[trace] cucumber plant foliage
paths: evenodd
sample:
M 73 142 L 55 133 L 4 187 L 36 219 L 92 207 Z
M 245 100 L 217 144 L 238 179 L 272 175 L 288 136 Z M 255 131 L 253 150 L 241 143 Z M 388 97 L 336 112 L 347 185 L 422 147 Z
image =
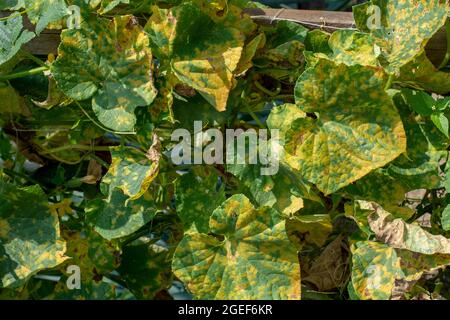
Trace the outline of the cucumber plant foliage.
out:
M 448 4 L 438 0 L 373 0 L 353 7 L 356 27 L 328 33 L 288 21 L 257 25 L 244 10 L 262 5 L 243 0 L 32 0 L 9 0 L 0 4 L 0 9 L 9 13 L 0 22 L 0 299 L 173 299 L 175 287 L 184 287 L 184 296 L 199 299 L 450 299 L 450 168 L 449 159 L 450 50 L 440 65 L 429 61 L 424 47 L 441 28 L 449 31 Z M 273 139 L 279 131 L 281 155 L 278 171 L 271 175 L 261 175 L 261 163 L 178 164 L 170 155 L 176 145 L 171 136 L 176 129 L 186 129 L 194 136 L 195 121 L 201 122 L 201 129 L 223 133 L 230 128 L 265 132 Z M 61 30 L 57 54 L 34 56 L 27 45 L 48 29 Z

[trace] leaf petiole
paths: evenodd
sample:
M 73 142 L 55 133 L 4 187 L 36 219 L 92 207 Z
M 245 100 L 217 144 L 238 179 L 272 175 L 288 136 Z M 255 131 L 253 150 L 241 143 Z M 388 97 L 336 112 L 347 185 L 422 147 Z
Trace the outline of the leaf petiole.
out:
M 22 78 L 38 74 L 42 73 L 48 70 L 49 69 L 46 65 L 45 67 L 40 67 L 33 69 L 12 74 L 1 76 L 0 77 L 0 81 L 3 81 L 15 79 Z

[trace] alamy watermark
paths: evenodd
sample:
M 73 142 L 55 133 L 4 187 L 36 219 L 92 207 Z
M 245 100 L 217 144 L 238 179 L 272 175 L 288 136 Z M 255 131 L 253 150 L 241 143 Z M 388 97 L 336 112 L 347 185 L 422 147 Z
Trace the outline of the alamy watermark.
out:
M 260 175 L 273 175 L 278 172 L 280 159 L 283 151 L 279 130 L 270 130 L 271 137 L 269 138 L 268 130 L 264 129 L 255 130 L 251 129 L 246 130 L 240 129 L 225 129 L 225 138 L 223 132 L 214 128 L 203 131 L 203 123 L 200 121 L 195 121 L 193 139 L 191 132 L 186 129 L 176 129 L 171 136 L 171 140 L 179 143 L 172 149 L 170 157 L 173 163 L 177 165 L 188 164 L 206 164 L 210 165 L 215 164 L 247 164 L 260 165 Z

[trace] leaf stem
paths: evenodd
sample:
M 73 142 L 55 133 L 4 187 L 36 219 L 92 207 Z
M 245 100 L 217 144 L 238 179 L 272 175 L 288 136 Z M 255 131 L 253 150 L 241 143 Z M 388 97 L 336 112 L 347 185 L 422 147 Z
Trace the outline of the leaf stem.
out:
M 446 28 L 447 45 L 447 49 L 446 54 L 442 62 L 439 67 L 439 69 L 441 69 L 447 66 L 447 65 L 450 60 L 450 21 L 448 20 L 447 19 L 445 30 Z
M 26 57 L 27 58 L 32 61 L 41 66 L 41 67 L 45 67 L 48 68 L 48 67 L 45 62 L 40 59 L 36 57 L 32 54 L 26 51 L 22 50 L 22 51 Z
M 20 72 L 13 74 L 8 75 L 0 76 L 0 81 L 12 80 L 13 79 L 22 78 L 34 75 L 39 74 L 43 72 L 48 70 L 48 67 L 46 66 L 44 67 L 40 67 L 33 69 L 25 71 Z
M 107 146 L 97 146 L 83 145 L 79 145 L 75 144 L 77 145 L 68 145 L 48 150 L 46 150 L 40 153 L 43 154 L 50 154 L 59 152 L 67 150 L 78 149 L 78 150 L 95 151 L 109 151 L 111 147 Z
M 395 76 L 392 74 L 390 74 L 387 82 L 385 87 L 385 91 L 389 90 L 391 88 L 394 81 Z
M 15 13 L 17 14 L 12 14 L 6 17 L 0 18 L 0 21 L 4 21 L 18 17 L 26 13 L 31 10 L 31 9 L 32 8 L 28 9 Z

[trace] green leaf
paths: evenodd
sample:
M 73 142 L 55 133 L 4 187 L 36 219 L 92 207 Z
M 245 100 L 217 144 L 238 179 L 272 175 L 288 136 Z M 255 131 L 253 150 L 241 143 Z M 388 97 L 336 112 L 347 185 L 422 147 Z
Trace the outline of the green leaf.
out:
M 390 73 L 395 73 L 403 66 L 419 55 L 427 43 L 437 31 L 443 27 L 447 19 L 447 7 L 440 0 L 420 1 L 375 0 L 372 0 L 361 5 L 352 7 L 357 27 L 362 31 L 369 32 L 373 35 L 381 49 L 382 55 L 382 62 L 387 62 L 386 70 Z M 375 15 L 370 15 L 368 10 L 371 5 L 376 5 L 381 9 L 380 26 L 376 25 Z M 370 30 L 368 23 L 372 23 Z
M 449 121 L 445 114 L 441 112 L 437 113 L 435 113 L 431 115 L 431 119 L 438 129 L 448 138 L 449 136 Z
M 19 1 L 20 0 L 3 0 L 1 4 L 0 5 L 0 10 L 5 10 L 14 9 L 14 7 L 18 5 Z
M 443 230 L 448 231 L 450 231 L 450 205 L 447 205 L 444 209 L 442 213 L 441 222 Z
M 12 86 L 6 83 L 0 83 L 0 100 L 2 103 L 0 106 L 0 114 L 8 114 L 6 115 L 18 114 L 26 116 L 30 116 L 30 112 L 24 100 L 17 92 Z
M 193 224 L 200 233 L 209 233 L 209 221 L 212 213 L 225 199 L 224 184 L 219 185 L 219 177 L 212 167 L 196 166 L 187 173 L 180 177 L 176 185 L 176 200 L 177 212 L 183 223 L 187 231 Z
M 357 65 L 349 66 L 322 59 L 314 67 L 307 70 L 299 79 L 295 89 L 296 103 L 301 110 L 310 114 L 315 113 L 316 117 L 300 117 L 292 121 L 286 134 L 286 161 L 293 167 L 299 170 L 306 179 L 315 184 L 324 194 L 330 194 L 361 178 L 372 171 L 389 163 L 401 154 L 406 149 L 406 140 L 403 125 L 390 97 L 384 91 L 385 80 L 384 73 L 377 69 Z
M 31 22 L 36 25 L 36 34 L 38 35 L 50 24 L 56 22 L 60 20 L 69 14 L 69 11 L 66 4 L 64 0 L 24 0 L 25 4 L 25 8 L 28 10 L 27 14 Z
M 388 167 L 388 174 L 397 180 L 409 191 L 424 188 L 438 188 L 441 182 L 440 171 L 440 161 L 446 157 L 445 149 L 447 149 L 448 141 L 435 127 L 432 122 L 423 120 L 420 116 L 415 116 L 405 104 L 405 100 L 402 94 L 396 94 L 394 98 L 395 103 L 401 115 L 407 138 L 407 151 L 391 163 Z
M 111 147 L 112 163 L 107 173 L 103 178 L 102 183 L 108 185 L 108 192 L 110 199 L 115 188 L 121 189 L 125 195 L 129 197 L 130 200 L 135 200 L 144 195 L 159 172 L 159 162 L 150 160 L 144 152 L 130 147 Z
M 156 90 L 153 84 L 152 67 L 152 57 L 148 38 L 133 16 L 119 16 L 110 22 L 102 18 L 82 24 L 81 30 L 64 30 L 61 35 L 62 41 L 58 50 L 59 54 L 58 59 L 52 64 L 52 72 L 59 87 L 66 95 L 75 100 L 84 100 L 92 97 L 92 107 L 98 118 L 105 126 L 118 131 L 132 131 L 136 122 L 135 109 L 140 106 L 147 106 L 152 103 L 156 95 Z
M 195 89 L 213 106 L 219 111 L 225 111 L 229 94 L 235 84 L 234 73 L 240 60 L 244 44 L 244 37 L 238 29 L 226 26 L 223 22 L 215 21 L 194 4 L 190 3 L 183 3 L 182 5 L 169 9 L 156 9 L 145 28 L 149 35 L 155 53 L 165 66 L 173 72 L 179 80 Z
M 12 18 L 5 21 L 0 21 L 0 65 L 2 65 L 10 60 L 18 53 L 22 46 L 34 38 L 35 34 L 23 28 L 23 19 L 20 15 L 19 17 Z
M 58 216 L 50 211 L 47 200 L 43 195 L 21 190 L 14 186 L 0 181 L 0 196 L 1 200 L 0 209 L 0 287 L 17 287 L 39 271 L 52 268 L 60 264 L 66 260 L 66 242 L 61 238 L 60 233 Z
M 189 290 L 199 299 L 300 299 L 300 268 L 295 247 L 289 242 L 285 229 L 285 223 L 277 212 L 267 207 L 256 209 L 244 195 L 234 195 L 213 212 L 210 222 L 210 228 L 213 233 L 224 237 L 223 241 L 215 237 L 193 231 L 186 233 L 175 252 L 172 268 L 176 276 L 184 282 Z
M 123 276 L 123 278 L 128 287 L 138 299 L 153 299 L 156 293 L 164 289 L 168 289 L 172 283 L 171 260 L 171 254 L 174 252 L 151 243 L 138 243 L 129 245 L 123 248 L 122 261 L 118 270 Z
M 121 4 L 129 4 L 130 2 L 130 0 L 102 0 L 101 2 L 101 6 L 99 9 L 99 13 L 102 14 L 108 13 L 108 12 L 112 10 L 116 7 Z
M 153 219 L 157 211 L 153 203 L 151 195 L 147 193 L 139 199 L 127 202 L 128 198 L 119 188 L 112 191 L 111 199 L 97 199 L 89 201 L 85 208 L 86 214 L 86 219 L 94 226 L 94 230 L 107 240 L 110 240 L 127 236 L 137 231 L 143 226 Z
M 414 111 L 423 116 L 430 116 L 433 112 L 437 102 L 428 94 L 426 92 L 408 89 L 403 89 L 402 94 L 408 104 Z

